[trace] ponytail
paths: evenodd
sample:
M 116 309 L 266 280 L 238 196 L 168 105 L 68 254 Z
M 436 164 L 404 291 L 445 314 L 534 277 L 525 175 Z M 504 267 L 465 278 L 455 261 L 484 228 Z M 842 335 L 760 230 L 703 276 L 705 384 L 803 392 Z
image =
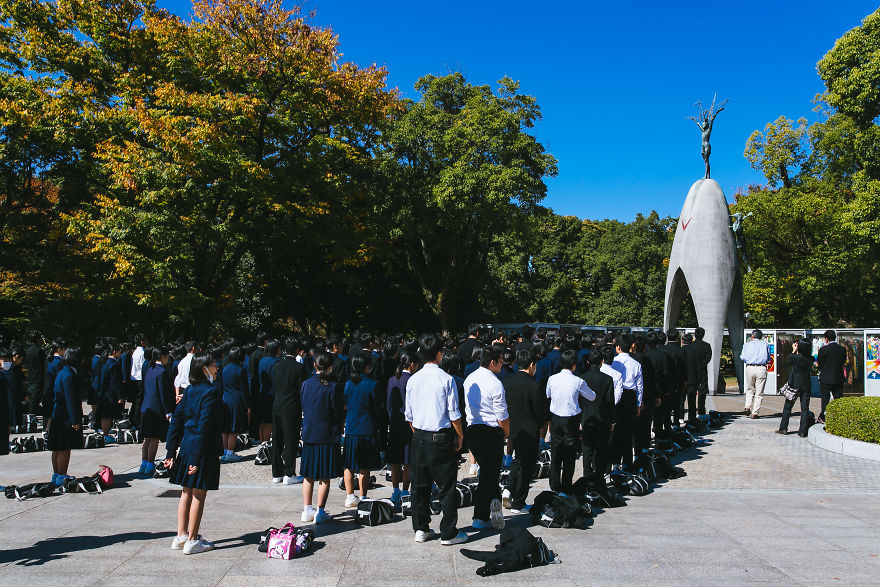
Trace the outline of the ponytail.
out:
M 356 385 L 361 382 L 365 371 L 371 364 L 370 357 L 364 353 L 357 353 L 351 360 L 351 367 L 350 380 Z
M 314 363 L 319 379 L 322 384 L 327 385 L 330 383 L 330 369 L 333 364 L 333 356 L 329 353 L 325 351 L 321 351 L 316 355 Z

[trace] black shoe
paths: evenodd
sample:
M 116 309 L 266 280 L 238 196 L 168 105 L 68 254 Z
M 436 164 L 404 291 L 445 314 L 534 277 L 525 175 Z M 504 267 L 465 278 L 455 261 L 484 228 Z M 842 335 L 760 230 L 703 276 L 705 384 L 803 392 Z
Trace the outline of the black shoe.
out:
M 773 432 L 777 433 L 775 434 L 787 435 L 788 433 L 787 431 L 783 430 L 777 430 Z
M 801 434 L 799 431 L 798 436 L 802 438 L 807 438 L 808 434 L 802 433 Z

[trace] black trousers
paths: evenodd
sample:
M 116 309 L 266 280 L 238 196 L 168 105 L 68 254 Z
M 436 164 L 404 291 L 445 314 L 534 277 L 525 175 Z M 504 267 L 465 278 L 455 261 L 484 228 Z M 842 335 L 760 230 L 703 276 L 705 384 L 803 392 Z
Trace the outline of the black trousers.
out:
M 512 440 L 515 456 L 509 472 L 508 486 L 511 494 L 511 505 L 513 509 L 521 509 L 525 506 L 531 481 L 535 473 L 539 447 L 539 439 L 537 434 L 530 434 L 525 431 L 518 431 L 512 435 Z
M 661 397 L 660 405 L 655 408 L 653 420 L 654 432 L 655 436 L 660 437 L 666 436 L 671 430 L 672 411 L 671 394 Z
M 709 383 L 705 382 L 698 385 L 697 390 L 697 411 L 698 415 L 706 415 L 706 398 L 708 394 L 708 384 Z
M 820 418 L 824 420 L 825 416 L 825 412 L 827 405 L 831 400 L 832 396 L 835 400 L 842 397 L 842 384 L 824 384 L 820 383 L 821 403 L 821 407 Z
M 42 400 L 42 389 L 36 386 L 31 386 L 29 385 L 27 389 L 27 396 L 28 398 L 26 404 L 27 413 L 32 414 L 39 414 Z
M 502 428 L 478 424 L 469 426 L 465 429 L 465 436 L 473 454 L 480 468 L 479 481 L 473 502 L 474 506 L 473 518 L 485 521 L 489 521 L 490 503 L 492 499 L 500 499 L 501 490 L 498 482 L 504 450 L 504 438 Z
M 808 419 L 810 396 L 809 390 L 803 390 L 799 392 L 799 396 L 801 409 L 799 429 L 798 433 L 802 436 L 806 436 L 808 432 Z M 784 404 L 780 423 L 779 430 L 787 431 L 789 421 L 793 407 L 798 398 L 794 400 L 786 400 Z
M 142 405 L 144 397 L 144 384 L 143 380 L 132 380 L 131 384 L 134 388 L 134 399 L 132 407 L 130 411 L 130 418 L 132 422 L 136 427 L 140 426 L 141 405 Z
M 700 392 L 700 385 L 688 383 L 687 388 L 687 405 L 688 421 L 692 421 L 697 419 L 698 411 L 698 396 Z M 703 404 L 705 407 L 705 399 L 703 396 Z
M 549 482 L 551 490 L 555 492 L 570 492 L 572 484 L 579 440 L 580 415 L 564 417 L 551 413 L 550 429 L 551 461 Z
M 610 427 L 605 426 L 585 426 L 582 431 L 583 453 L 583 469 L 585 478 L 604 485 L 604 475 L 608 466 L 611 435 Z
M 273 416 L 272 425 L 272 477 L 279 477 L 288 476 L 292 477 L 296 475 L 296 465 L 297 453 L 301 430 L 301 418 L 297 417 Z
M 685 403 L 687 396 L 687 385 L 682 385 L 675 393 L 675 423 L 678 425 L 685 420 Z
M 651 428 L 653 423 L 655 407 L 653 405 L 653 398 L 643 399 L 643 406 L 641 411 L 635 420 L 634 443 L 635 448 L 638 454 L 643 450 L 650 448 L 651 434 Z
M 412 522 L 414 531 L 428 531 L 430 522 L 430 503 L 432 483 L 436 483 L 439 491 L 439 500 L 442 512 L 440 527 L 441 539 L 452 539 L 458 534 L 457 524 L 458 512 L 454 496 L 454 489 L 457 478 L 458 464 L 458 455 L 454 448 L 455 431 L 450 428 L 435 432 L 414 430 L 410 448 L 410 467 Z
M 615 408 L 615 428 L 612 439 L 611 458 L 611 464 L 631 465 L 633 461 L 633 438 L 637 407 L 637 394 L 635 390 L 625 390 Z

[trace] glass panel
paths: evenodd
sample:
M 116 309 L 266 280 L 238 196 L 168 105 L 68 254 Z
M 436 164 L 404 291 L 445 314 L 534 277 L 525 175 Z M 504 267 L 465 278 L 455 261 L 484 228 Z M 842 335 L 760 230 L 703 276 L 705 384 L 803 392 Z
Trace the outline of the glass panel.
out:
M 838 331 L 838 342 L 846 349 L 847 355 L 847 360 L 844 369 L 844 380 L 843 391 L 844 395 L 855 395 L 860 396 L 864 395 L 864 340 L 861 332 L 847 331 Z

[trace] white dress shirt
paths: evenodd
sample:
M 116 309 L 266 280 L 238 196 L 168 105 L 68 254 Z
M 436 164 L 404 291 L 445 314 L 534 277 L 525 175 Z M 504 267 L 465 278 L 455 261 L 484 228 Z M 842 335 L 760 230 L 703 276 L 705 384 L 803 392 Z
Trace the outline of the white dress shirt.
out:
M 596 394 L 583 379 L 577 376 L 569 369 L 563 369 L 558 373 L 549 377 L 546 390 L 547 397 L 550 398 L 550 409 L 551 413 L 561 417 L 577 416 L 581 411 L 578 400 L 580 395 L 591 401 L 596 398 Z
M 741 352 L 741 360 L 748 365 L 766 365 L 769 359 L 769 352 L 768 345 L 763 339 L 752 339 L 745 344 Z
M 637 406 L 642 407 L 643 392 L 644 388 L 641 364 L 633 358 L 627 353 L 618 353 L 612 364 L 613 368 L 619 371 L 622 377 L 622 384 L 624 389 L 635 390 L 637 394 Z
M 617 405 L 622 397 L 623 391 L 622 377 L 621 373 L 611 366 L 606 364 L 604 362 L 600 367 L 601 372 L 612 377 L 614 385 L 614 397 L 615 405 Z
M 499 422 L 508 419 L 508 412 L 503 385 L 496 375 L 489 369 L 481 366 L 467 377 L 464 382 L 465 404 L 465 412 L 468 425 L 482 424 L 497 427 Z
M 458 393 L 455 380 L 435 363 L 427 363 L 421 369 L 410 377 L 406 386 L 405 409 L 405 419 L 417 430 L 435 432 L 451 427 L 452 422 L 461 418 L 458 403 Z
M 144 351 L 143 347 L 139 346 L 132 352 L 132 365 L 130 375 L 131 380 L 142 381 L 142 368 L 144 360 Z
M 182 390 L 190 386 L 189 377 L 190 367 L 194 353 L 188 353 L 180 362 L 178 365 L 178 373 L 174 381 L 174 386 Z

